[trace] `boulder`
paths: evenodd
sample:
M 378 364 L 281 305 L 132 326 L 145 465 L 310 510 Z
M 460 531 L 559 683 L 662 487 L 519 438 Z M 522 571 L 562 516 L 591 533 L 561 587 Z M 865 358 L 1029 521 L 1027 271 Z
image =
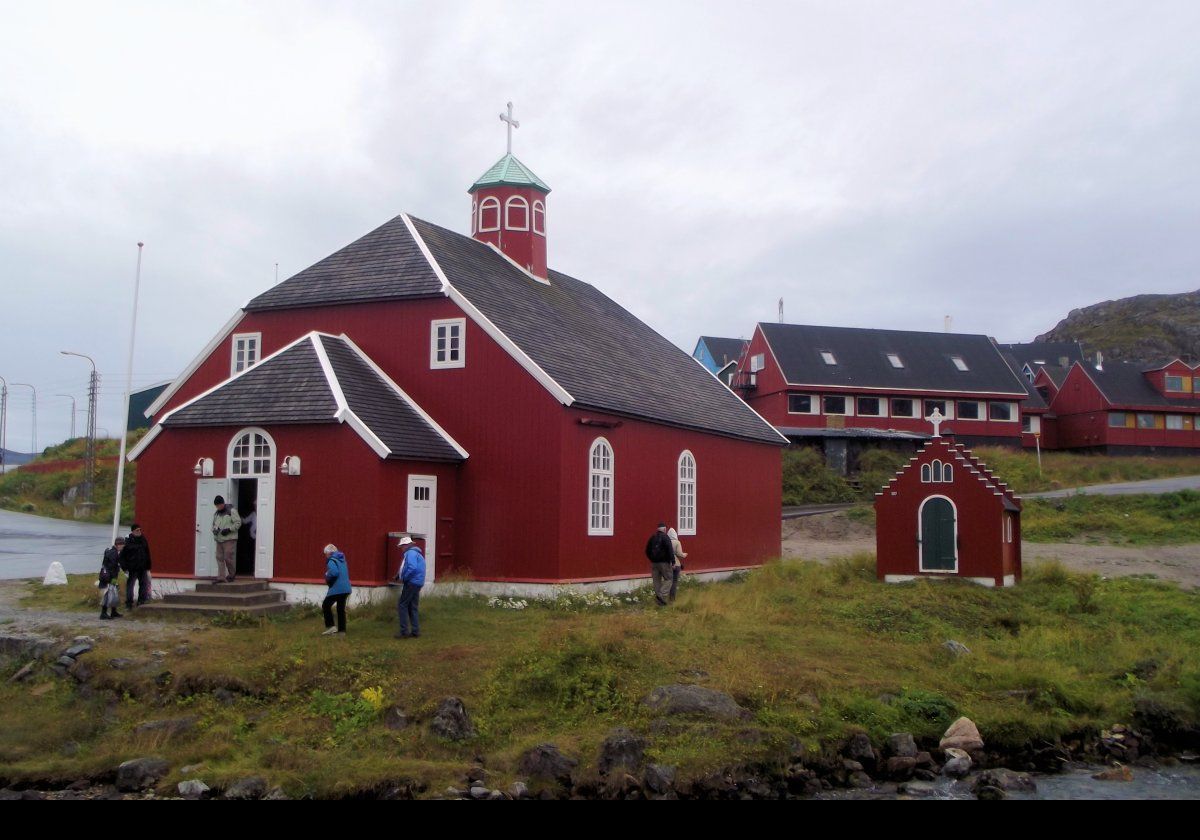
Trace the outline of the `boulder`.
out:
M 0 655 L 7 655 L 22 658 L 26 657 L 41 658 L 51 653 L 60 644 L 56 639 L 38 636 L 10 635 L 0 635 Z
M 947 651 L 955 658 L 968 656 L 972 653 L 969 648 L 960 642 L 953 640 L 948 640 L 942 645 L 943 649 Z
M 677 684 L 657 687 L 642 702 L 654 712 L 667 716 L 682 715 L 703 717 L 724 720 L 738 720 L 747 718 L 751 715 L 729 695 L 702 686 Z
M 645 740 L 635 735 L 629 729 L 619 728 L 611 731 L 601 746 L 598 764 L 598 770 L 601 776 L 607 776 L 616 769 L 635 772 L 642 766 L 646 744 Z
M 982 771 L 975 782 L 974 787 L 977 794 L 980 789 L 987 787 L 994 787 L 1006 792 L 1036 792 L 1036 785 L 1032 778 L 1026 773 L 1012 771 L 1004 768 Z
M 199 799 L 204 798 L 210 791 L 210 787 L 198 779 L 192 779 L 179 782 L 177 788 L 179 795 L 186 799 Z
M 975 787 L 974 792 L 977 800 L 984 801 L 996 801 L 1005 799 L 1007 795 L 1003 789 L 992 786 L 984 786 L 980 787 Z
M 518 764 L 518 771 L 524 776 L 554 781 L 564 785 L 570 785 L 572 772 L 579 762 L 562 754 L 554 744 L 541 744 L 523 753 Z
M 439 704 L 429 725 L 429 729 L 433 734 L 451 741 L 463 741 L 474 737 L 476 733 L 470 718 L 461 699 L 454 697 L 447 697 Z
M 911 778 L 916 767 L 916 761 L 914 757 L 908 756 L 894 756 L 887 759 L 885 766 L 885 771 L 888 778 L 895 781 L 905 781 Z
M 141 791 L 155 786 L 170 770 L 168 762 L 164 759 L 152 757 L 147 757 L 124 762 L 116 770 L 116 786 L 119 791 L 126 792 Z
M 268 783 L 264 778 L 256 776 L 240 779 L 225 790 L 224 797 L 231 800 L 260 800 L 268 791 Z
M 665 795 L 674 791 L 676 772 L 674 767 L 655 764 L 647 764 L 643 772 L 642 780 L 646 789 L 656 795 Z
M 63 651 L 63 655 L 75 659 L 93 650 L 93 644 L 90 642 L 79 642 L 72 645 Z
M 469 791 L 470 797 L 475 800 L 485 800 L 489 798 L 491 791 L 485 786 L 472 786 Z
M 966 751 L 956 748 L 948 748 L 944 751 L 947 759 L 942 769 L 943 774 L 951 778 L 964 778 L 970 771 L 974 762 Z
M 910 733 L 898 733 L 890 736 L 886 744 L 886 754 L 891 757 L 916 757 L 918 752 L 917 746 L 913 737 Z
M 529 794 L 529 788 L 523 781 L 515 781 L 509 788 L 507 792 L 509 797 L 513 800 L 518 800 L 528 798 Z
M 865 767 L 874 767 L 876 762 L 874 750 L 869 737 L 863 733 L 859 733 L 852 736 L 844 752 L 847 757 L 860 763 Z
M 961 717 L 950 726 L 941 740 L 939 745 L 942 750 L 953 748 L 970 752 L 984 748 L 984 742 L 975 724 L 969 718 Z

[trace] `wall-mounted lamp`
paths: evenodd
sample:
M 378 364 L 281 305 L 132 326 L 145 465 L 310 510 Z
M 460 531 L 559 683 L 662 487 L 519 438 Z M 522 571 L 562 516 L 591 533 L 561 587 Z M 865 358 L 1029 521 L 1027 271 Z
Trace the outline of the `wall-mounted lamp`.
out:
M 198 460 L 192 471 L 198 476 L 205 477 L 212 477 L 214 472 L 214 461 L 210 458 L 203 457 Z
M 282 475 L 297 476 L 301 475 L 301 460 L 299 456 L 286 456 L 280 464 L 279 471 Z

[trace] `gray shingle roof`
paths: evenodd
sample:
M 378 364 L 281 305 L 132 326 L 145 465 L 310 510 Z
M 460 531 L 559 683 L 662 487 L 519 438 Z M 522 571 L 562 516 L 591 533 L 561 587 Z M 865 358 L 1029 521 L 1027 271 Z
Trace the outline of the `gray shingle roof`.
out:
M 718 367 L 722 367 L 728 363 L 738 361 L 748 342 L 742 339 L 703 336 L 699 339 L 704 343 L 713 357 Z
M 248 311 L 304 307 L 325 304 L 340 304 L 389 299 L 427 297 L 441 294 L 441 284 L 410 234 L 402 216 L 397 216 L 380 227 L 256 297 L 246 305 Z
M 789 383 L 795 385 L 855 387 L 906 390 L 1026 395 L 1021 380 L 1009 367 L 992 341 L 984 335 L 851 328 L 769 323 L 759 323 Z M 891 353 L 898 354 L 903 368 L 894 368 L 886 356 Z M 959 371 L 952 360 L 952 356 L 961 356 L 969 370 Z M 837 363 L 831 365 L 824 362 L 821 351 L 832 352 Z
M 555 271 L 549 272 L 549 283 L 540 283 L 512 265 L 489 246 L 471 238 L 414 218 L 413 224 L 452 285 L 573 397 L 578 405 L 688 428 L 778 445 L 786 442 L 761 418 L 687 354 L 590 285 Z
M 1021 382 L 1027 393 L 1027 398 L 1022 404 L 1023 410 L 1041 411 L 1049 408 L 1041 394 L 1029 379 L 1022 373 L 1023 365 L 1015 355 L 1009 352 L 1002 352 L 1002 356 Z
M 1049 365 L 1062 367 L 1061 360 L 1066 359 L 1066 367 L 1085 360 L 1082 346 L 1077 342 L 1035 342 L 1031 343 L 998 344 L 1002 352 L 1012 354 L 1018 362 L 1017 371 L 1027 363 L 1035 373 L 1039 367 Z
M 1200 409 L 1200 400 L 1193 398 L 1183 398 L 1167 397 L 1154 388 L 1146 378 L 1141 363 L 1111 363 L 1106 365 L 1102 371 L 1089 367 L 1083 369 L 1086 373 L 1100 389 L 1113 407 L 1172 407 Z
M 208 394 L 168 415 L 161 423 L 166 427 L 229 426 L 284 424 L 321 424 L 338 422 L 339 407 L 333 387 L 341 390 L 348 408 L 391 450 L 387 458 L 428 461 L 463 461 L 463 456 L 445 437 L 373 370 L 356 349 L 341 338 L 311 333 L 298 342 L 225 383 Z M 327 377 L 313 342 L 319 341 L 329 360 L 333 381 Z

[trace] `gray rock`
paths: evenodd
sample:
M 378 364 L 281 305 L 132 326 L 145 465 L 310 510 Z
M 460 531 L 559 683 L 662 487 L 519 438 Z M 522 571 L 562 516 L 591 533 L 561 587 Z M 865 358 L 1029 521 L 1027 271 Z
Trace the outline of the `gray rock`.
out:
M 474 786 L 470 788 L 469 793 L 472 799 L 479 800 L 487 799 L 490 795 L 490 790 L 484 786 Z
M 692 685 L 668 685 L 654 688 L 642 703 L 653 711 L 666 716 L 689 715 L 725 720 L 738 720 L 750 717 L 750 713 L 739 705 L 731 696 L 708 688 Z
M 492 790 L 487 798 L 490 801 L 508 800 L 508 796 L 500 790 Z
M 869 737 L 863 733 L 858 733 L 851 738 L 845 751 L 846 757 L 859 762 L 864 766 L 875 766 L 875 754 Z
M 965 656 L 969 656 L 971 652 L 969 648 L 960 642 L 953 640 L 949 640 L 944 643 L 942 647 L 950 653 L 953 657 L 957 658 Z
M 674 789 L 676 777 L 676 772 L 674 767 L 655 764 L 647 764 L 643 773 L 643 783 L 647 790 L 659 795 L 671 793 Z
M 76 663 L 75 659 L 66 655 L 62 655 L 56 660 L 55 664 L 60 666 L 68 672 Z
M 135 734 L 165 733 L 168 738 L 187 733 L 194 729 L 198 721 L 198 717 L 193 716 L 150 721 L 139 724 L 134 729 Z
M 514 800 L 520 800 L 528 797 L 529 793 L 529 788 L 523 781 L 517 781 L 510 786 L 507 792 L 509 797 Z
M 177 786 L 178 792 L 180 796 L 186 799 L 200 799 L 204 797 L 209 793 L 210 787 L 197 778 L 179 782 Z
M 475 729 L 461 699 L 454 697 L 449 697 L 440 702 L 429 725 L 429 730 L 437 736 L 454 741 L 462 741 L 475 737 Z
M 109 667 L 115 670 L 126 670 L 138 664 L 133 660 L 125 658 L 114 658 L 109 660 Z
M 17 801 L 21 799 L 21 792 L 5 788 L 5 789 L 0 790 L 0 801 Z
M 982 771 L 975 782 L 974 788 L 977 794 L 981 788 L 994 787 L 1006 792 L 1036 792 L 1036 784 L 1027 773 L 1013 771 L 1003 768 Z
M 863 765 L 858 761 L 851 759 L 843 759 L 843 769 L 849 773 L 862 772 L 864 769 Z
M 166 651 L 160 650 L 153 650 L 150 655 L 154 658 L 159 659 L 164 659 L 167 655 Z
M 554 744 L 540 744 L 521 755 L 517 770 L 523 775 L 534 778 L 556 781 L 564 785 L 570 785 L 572 772 L 578 763 L 575 759 L 563 755 Z
M 12 635 L 0 634 L 0 655 L 6 655 L 18 657 L 44 658 L 59 646 L 59 641 L 53 638 L 38 636 Z
M 116 789 L 123 792 L 131 792 L 144 790 L 155 786 L 170 770 L 170 766 L 166 760 L 154 757 L 147 757 L 124 762 L 117 768 L 116 779 Z
M 224 798 L 232 800 L 259 800 L 268 792 L 268 783 L 264 778 L 256 776 L 241 779 L 236 782 L 225 791 Z
M 888 778 L 895 781 L 904 781 L 911 778 L 916 767 L 916 761 L 914 757 L 900 756 L 894 756 L 887 759 L 885 767 Z
M 974 791 L 977 799 L 983 801 L 995 801 L 1005 799 L 1007 795 L 1003 789 L 991 786 L 977 787 Z
M 868 774 L 860 770 L 853 772 L 848 776 L 847 783 L 850 787 L 858 789 L 870 789 L 874 786 L 874 782 Z
M 46 794 L 41 791 L 27 789 L 21 793 L 21 799 L 27 801 L 42 801 L 46 800 Z
M 937 794 L 937 788 L 934 784 L 923 781 L 912 781 L 903 783 L 898 786 L 898 794 L 916 797 L 930 797 Z
M 288 801 L 290 799 L 281 787 L 274 787 L 262 797 L 263 800 L 272 801 Z
M 619 728 L 610 732 L 601 746 L 598 764 L 598 770 L 601 776 L 606 776 L 615 770 L 623 770 L 636 773 L 642 766 L 646 744 L 645 740 L 635 735 L 629 729 Z
M 75 644 L 66 649 L 62 655 L 75 659 L 93 650 L 93 644 L 84 642 Z
M 966 751 L 955 748 L 947 748 L 945 752 L 947 760 L 942 769 L 943 774 L 951 778 L 963 778 L 969 773 L 974 763 Z
M 384 713 L 383 720 L 385 727 L 390 730 L 397 731 L 405 729 L 409 723 L 408 716 L 400 706 L 392 705 Z
M 950 726 L 939 743 L 939 747 L 944 750 L 952 748 L 969 752 L 982 749 L 984 743 L 977 727 L 969 718 L 961 717 Z
M 37 665 L 37 661 L 31 661 L 18 670 L 9 680 L 12 684 L 22 682 L 32 675 L 36 669 Z
M 918 755 L 918 750 L 913 736 L 909 733 L 898 733 L 890 736 L 886 745 L 886 752 L 888 756 L 910 757 L 914 758 Z

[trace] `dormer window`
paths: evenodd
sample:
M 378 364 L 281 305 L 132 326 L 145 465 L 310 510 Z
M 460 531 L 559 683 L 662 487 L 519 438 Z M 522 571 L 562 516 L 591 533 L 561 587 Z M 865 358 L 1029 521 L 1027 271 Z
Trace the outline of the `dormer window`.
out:
M 904 369 L 904 364 L 898 354 L 892 353 L 887 353 L 886 357 L 891 366 L 896 369 Z
M 544 236 L 546 235 L 546 209 L 543 201 L 534 201 L 532 214 L 533 216 L 533 231 L 537 234 Z
M 500 226 L 500 203 L 498 199 L 494 197 L 487 197 L 480 203 L 478 213 L 479 217 L 478 232 L 486 232 L 499 230 Z
M 838 364 L 835 355 L 830 351 L 819 351 L 822 359 L 826 365 L 834 366 Z
M 529 230 L 529 204 L 523 197 L 513 196 L 507 200 L 505 207 L 505 228 L 509 230 L 516 230 L 525 231 Z
M 233 336 L 232 341 L 231 375 L 236 374 L 253 366 L 260 360 L 261 333 L 239 334 Z
M 962 356 L 956 355 L 951 356 L 951 361 L 957 370 L 963 372 L 969 371 L 969 368 Z
M 1173 392 L 1188 392 L 1187 385 L 1190 384 L 1187 377 L 1181 376 L 1167 375 L 1165 378 L 1165 390 Z

